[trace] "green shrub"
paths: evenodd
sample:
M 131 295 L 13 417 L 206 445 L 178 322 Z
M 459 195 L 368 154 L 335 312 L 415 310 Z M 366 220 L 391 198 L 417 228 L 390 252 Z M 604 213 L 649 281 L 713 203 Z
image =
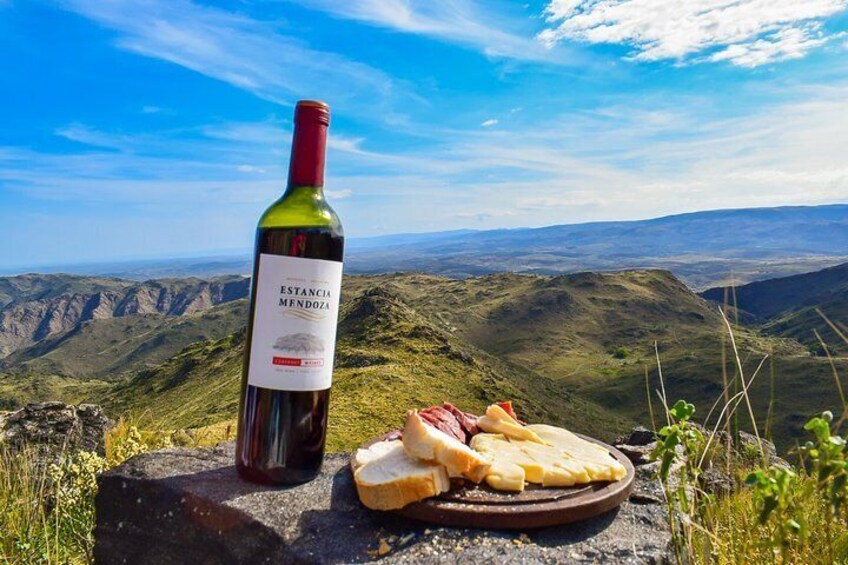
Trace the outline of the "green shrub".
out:
M 631 350 L 624 346 L 616 346 L 608 349 L 609 354 L 613 356 L 616 359 L 621 359 L 621 360 L 629 358 L 632 354 Z

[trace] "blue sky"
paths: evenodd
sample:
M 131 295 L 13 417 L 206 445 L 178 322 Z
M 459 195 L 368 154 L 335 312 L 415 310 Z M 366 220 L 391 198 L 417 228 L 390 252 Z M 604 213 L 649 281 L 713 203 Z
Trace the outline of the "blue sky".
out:
M 848 191 L 848 0 L 555 0 L 524 3 L 474 0 L 294 0 L 290 1 L 80 0 L 40 1 L 0 0 L 0 223 L 0 267 L 205 254 L 248 249 L 259 213 L 284 190 L 293 103 L 302 97 L 326 100 L 333 110 L 326 189 L 350 236 L 472 228 L 533 226 L 607 219 L 634 219 L 703 209 L 846 202 Z

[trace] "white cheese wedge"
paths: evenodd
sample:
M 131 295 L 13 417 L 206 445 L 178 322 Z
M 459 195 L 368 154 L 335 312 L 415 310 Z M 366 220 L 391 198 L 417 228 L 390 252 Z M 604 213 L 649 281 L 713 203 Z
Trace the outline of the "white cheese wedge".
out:
M 597 444 L 584 440 L 568 430 L 553 426 L 540 424 L 525 426 L 533 431 L 546 442 L 556 447 L 567 457 L 572 461 L 580 464 L 585 468 L 593 481 L 600 480 L 606 480 L 613 481 L 623 479 L 626 475 L 626 469 L 622 464 L 612 457 L 607 449 Z
M 512 439 L 532 441 L 538 443 L 545 443 L 541 438 L 526 426 L 521 425 L 502 408 L 496 404 L 492 404 L 487 409 L 485 415 L 478 419 L 477 423 L 479 428 L 486 432 L 497 434 L 502 434 L 508 438 Z
M 512 439 L 502 434 L 481 433 L 472 438 L 471 447 L 479 452 L 490 456 L 493 460 L 492 472 L 500 472 L 504 465 L 515 465 L 523 469 L 526 481 L 544 486 L 571 486 L 597 481 L 623 479 L 627 470 L 603 448 L 582 439 L 564 429 L 543 425 L 525 426 L 545 443 L 541 443 L 519 439 Z M 498 490 L 498 484 L 504 484 L 501 474 L 497 474 L 490 483 L 487 475 L 487 484 Z
M 415 459 L 407 455 L 401 440 L 377 442 L 366 449 L 360 448 L 354 455 L 352 462 L 355 483 L 360 500 L 368 508 L 379 510 L 390 510 L 402 508 L 408 504 L 437 495 L 450 489 L 450 480 L 443 466 Z
M 499 491 L 522 492 L 525 487 L 525 472 L 522 467 L 508 461 L 499 460 L 495 460 L 489 469 L 485 477 L 486 483 L 492 488 Z

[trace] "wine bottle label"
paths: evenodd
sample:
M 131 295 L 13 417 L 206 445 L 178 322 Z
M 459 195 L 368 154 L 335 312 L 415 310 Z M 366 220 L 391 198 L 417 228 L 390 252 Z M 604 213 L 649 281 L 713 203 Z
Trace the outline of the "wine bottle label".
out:
M 342 273 L 342 262 L 267 254 L 261 253 L 258 258 L 259 264 L 253 308 L 254 313 L 247 383 L 258 387 L 290 391 L 310 391 L 325 390 L 331 386 Z

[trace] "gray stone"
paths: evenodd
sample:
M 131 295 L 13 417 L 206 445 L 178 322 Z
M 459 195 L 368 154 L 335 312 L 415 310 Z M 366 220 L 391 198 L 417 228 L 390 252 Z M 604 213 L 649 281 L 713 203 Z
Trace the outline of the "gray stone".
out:
M 615 445 L 645 446 L 656 441 L 656 434 L 652 431 L 642 426 L 636 426 L 628 435 L 619 437 L 615 441 Z
M 625 502 L 619 509 L 579 524 L 521 532 L 500 532 L 436 527 L 365 508 L 358 501 L 346 455 L 328 455 L 321 474 L 311 483 L 287 488 L 263 487 L 239 480 L 233 465 L 234 449 L 231 442 L 212 449 L 170 449 L 139 456 L 100 477 L 96 503 L 95 562 L 105 565 L 120 563 L 162 565 L 192 563 L 216 564 L 309 563 L 348 563 L 380 559 L 387 563 L 565 563 L 661 563 L 669 561 L 669 535 L 662 504 Z
M 701 486 L 704 491 L 710 494 L 723 495 L 729 495 L 736 491 L 736 485 L 733 479 L 725 470 L 716 466 L 712 466 L 704 470 L 700 478 Z
M 104 454 L 104 434 L 112 424 L 99 406 L 87 404 L 76 406 L 58 402 L 31 403 L 19 410 L 0 414 L 0 441 L 12 449 L 33 448 L 45 453 L 57 456 L 68 450 L 86 450 Z
M 655 441 L 645 445 L 616 444 L 615 447 L 625 455 L 635 465 L 642 465 L 652 462 L 651 456 L 653 451 L 656 447 L 656 441 Z

